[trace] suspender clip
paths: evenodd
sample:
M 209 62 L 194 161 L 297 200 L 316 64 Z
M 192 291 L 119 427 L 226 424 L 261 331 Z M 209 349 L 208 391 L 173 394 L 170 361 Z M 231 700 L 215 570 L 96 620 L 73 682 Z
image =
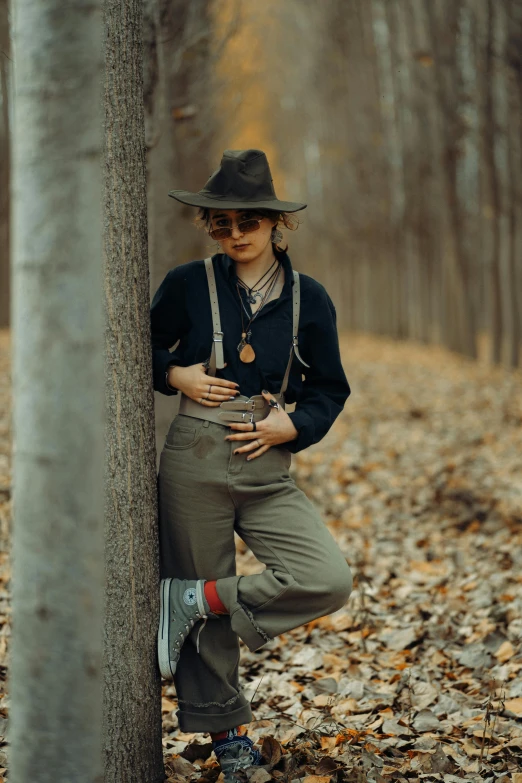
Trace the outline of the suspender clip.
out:
M 292 342 L 293 349 L 295 353 L 296 356 L 302 365 L 309 368 L 311 366 L 305 362 L 302 358 L 299 352 L 298 347 L 298 339 L 297 335 L 293 337 Z

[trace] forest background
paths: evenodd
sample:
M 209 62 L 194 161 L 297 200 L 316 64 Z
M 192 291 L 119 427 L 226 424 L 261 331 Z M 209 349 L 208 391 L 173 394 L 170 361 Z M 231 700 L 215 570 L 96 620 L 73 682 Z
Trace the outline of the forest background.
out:
M 305 775 L 342 780 L 341 765 L 363 767 L 372 780 L 395 775 L 398 763 L 407 779 L 422 770 L 447 777 L 478 774 L 486 766 L 511 777 L 521 745 L 522 692 L 516 682 L 520 667 L 520 584 L 515 543 L 520 535 L 519 484 L 521 428 L 520 380 L 522 297 L 522 0 L 251 0 L 144 0 L 143 9 L 145 144 L 151 296 L 170 267 L 213 253 L 216 247 L 193 225 L 194 211 L 167 198 L 169 188 L 199 190 L 218 164 L 224 148 L 261 148 L 267 152 L 278 197 L 307 201 L 297 232 L 285 232 L 293 265 L 324 283 L 336 306 L 346 368 L 356 393 L 330 440 L 296 460 L 295 476 L 318 504 L 355 566 L 356 599 L 352 613 L 292 636 L 288 649 L 272 647 L 262 656 L 271 674 L 258 683 L 259 659 L 245 658 L 245 673 L 257 698 L 258 732 L 269 731 L 287 744 L 305 738 L 309 746 L 296 752 Z M 12 76 L 7 2 L 0 0 L 0 319 L 3 367 L 8 374 L 8 329 L 10 322 L 9 86 Z M 10 530 L 9 425 L 6 412 L 2 427 L 2 580 L 8 584 L 7 552 Z M 164 691 L 164 746 L 173 760 L 191 738 L 175 733 L 175 694 Z M 290 729 L 284 719 L 313 719 L 310 709 L 331 722 L 321 741 Z M 174 412 L 175 401 L 155 394 L 157 449 Z M 449 624 L 436 630 L 440 648 L 425 628 L 432 601 Z M 359 756 L 319 767 L 322 752 L 333 760 L 347 754 L 346 743 L 365 749 Z M 4 660 L 9 632 L 6 592 L 0 651 Z M 418 674 L 411 687 L 397 676 L 411 666 Z M 391 594 L 399 587 L 404 607 L 398 619 Z M 352 651 L 349 666 L 335 646 L 339 640 Z M 170 772 L 198 776 L 201 768 L 186 769 L 181 762 Z M 240 550 L 241 569 L 255 568 L 245 550 Z M 400 583 L 400 573 L 408 569 L 416 588 Z M 439 753 L 438 731 L 445 731 L 444 759 Z M 344 729 L 331 734 L 332 716 Z M 467 697 L 456 710 L 456 690 Z M 393 749 L 380 765 L 383 745 Z M 372 680 L 371 665 L 379 672 L 379 684 Z
M 473 357 L 478 354 L 481 335 L 488 335 L 491 359 L 514 367 L 520 363 L 522 259 L 521 106 L 522 13 L 519 0 L 432 0 L 351 0 L 242 2 L 235 0 L 153 2 L 145 3 L 145 84 L 151 285 L 153 292 L 170 267 L 204 255 L 209 243 L 192 228 L 193 210 L 176 204 L 165 194 L 175 186 L 198 191 L 217 166 L 224 148 L 260 147 L 267 152 L 278 193 L 307 200 L 298 232 L 287 237 L 301 270 L 317 276 L 333 294 L 341 328 L 442 343 Z M 9 136 L 8 118 L 9 44 L 6 0 L 1 4 L 1 83 L 0 325 L 6 326 L 9 318 L 8 229 Z

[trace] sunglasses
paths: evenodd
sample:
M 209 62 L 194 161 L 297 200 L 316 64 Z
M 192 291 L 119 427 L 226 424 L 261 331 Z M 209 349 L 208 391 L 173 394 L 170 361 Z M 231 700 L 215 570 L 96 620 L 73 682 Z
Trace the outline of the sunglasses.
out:
M 237 224 L 238 231 L 243 234 L 254 232 L 260 228 L 260 223 L 263 218 L 249 218 L 249 219 L 242 221 Z M 210 237 L 215 240 L 221 240 L 226 239 L 232 236 L 233 227 L 219 227 L 209 231 Z

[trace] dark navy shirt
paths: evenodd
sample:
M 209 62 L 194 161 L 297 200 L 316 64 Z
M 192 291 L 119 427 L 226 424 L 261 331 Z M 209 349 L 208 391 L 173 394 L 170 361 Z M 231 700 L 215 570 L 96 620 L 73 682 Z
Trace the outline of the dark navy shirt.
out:
M 296 402 L 296 410 L 288 414 L 299 433 L 296 439 L 284 446 L 294 453 L 322 440 L 341 411 L 350 393 L 350 388 L 341 363 L 334 305 L 323 286 L 308 275 L 300 274 L 301 302 L 298 339 L 298 352 L 311 368 L 305 368 L 294 355 L 285 401 Z M 285 274 L 284 287 L 279 297 L 267 303 L 251 325 L 251 342 L 256 358 L 251 364 L 241 362 L 237 348 L 242 332 L 241 307 L 236 286 L 235 264 L 227 254 L 219 253 L 212 256 L 215 271 L 226 367 L 217 371 L 217 376 L 239 383 L 239 393 L 249 397 L 266 389 L 272 393 L 279 393 L 288 360 L 292 339 L 292 287 L 294 283 L 290 258 L 286 252 L 278 252 Z M 167 385 L 165 374 L 169 365 L 189 366 L 207 361 L 211 353 L 213 329 L 207 278 L 203 260 L 196 260 L 169 270 L 153 298 L 150 309 L 154 389 L 166 395 L 177 394 L 176 390 Z M 245 292 L 240 289 L 246 309 L 251 313 Z M 168 350 L 179 341 L 174 351 Z M 245 326 L 248 319 L 243 311 Z

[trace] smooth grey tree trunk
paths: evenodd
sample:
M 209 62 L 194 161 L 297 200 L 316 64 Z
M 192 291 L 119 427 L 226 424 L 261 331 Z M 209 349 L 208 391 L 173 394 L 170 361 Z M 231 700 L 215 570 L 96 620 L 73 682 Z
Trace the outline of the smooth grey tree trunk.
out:
M 217 112 L 212 111 L 213 82 L 211 49 L 212 27 L 209 0 L 147 0 L 144 5 L 145 114 L 148 216 L 148 246 L 152 296 L 169 269 L 183 263 L 202 258 L 216 252 L 216 246 L 204 231 L 197 229 L 193 223 L 198 209 L 181 204 L 168 196 L 169 189 L 200 190 L 219 162 L 210 158 L 210 145 L 215 131 Z M 155 393 L 156 436 L 158 460 L 168 426 L 177 412 L 178 398 Z
M 106 268 L 105 273 L 107 404 L 106 460 L 106 569 L 105 708 L 104 721 L 105 783 L 156 783 L 164 779 L 161 738 L 160 679 L 156 656 L 156 637 L 159 615 L 159 576 L 157 522 L 157 493 L 149 309 L 149 274 L 147 248 L 147 209 L 143 91 L 142 3 L 138 0 L 105 0 L 106 51 L 105 116 L 105 234 Z
M 13 419 L 14 433 L 13 634 L 10 658 L 10 782 L 21 783 L 92 783 L 101 781 L 101 713 L 103 573 L 103 458 L 104 412 L 101 211 L 101 109 L 102 13 L 95 0 L 64 5 L 60 0 L 15 0 L 13 7 L 14 72 L 13 197 Z
M 0 328 L 8 327 L 10 319 L 10 240 L 9 236 L 10 220 L 9 197 L 10 140 L 9 123 L 9 101 L 11 65 L 8 11 L 8 0 L 0 0 Z

